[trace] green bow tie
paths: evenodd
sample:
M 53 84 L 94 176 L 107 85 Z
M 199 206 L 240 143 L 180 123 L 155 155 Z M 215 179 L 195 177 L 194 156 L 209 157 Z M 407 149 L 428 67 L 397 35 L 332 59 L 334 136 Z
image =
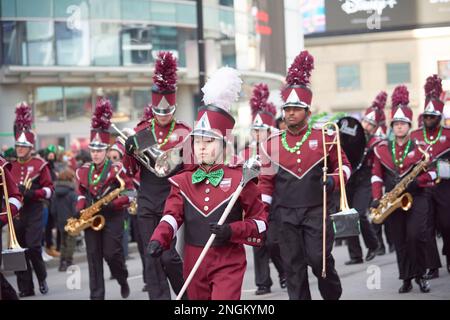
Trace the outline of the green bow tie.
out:
M 217 187 L 221 181 L 224 175 L 224 171 L 223 169 L 219 169 L 215 171 L 212 171 L 208 173 L 203 170 L 199 168 L 192 176 L 192 183 L 195 184 L 201 182 L 206 179 L 208 179 L 213 186 Z

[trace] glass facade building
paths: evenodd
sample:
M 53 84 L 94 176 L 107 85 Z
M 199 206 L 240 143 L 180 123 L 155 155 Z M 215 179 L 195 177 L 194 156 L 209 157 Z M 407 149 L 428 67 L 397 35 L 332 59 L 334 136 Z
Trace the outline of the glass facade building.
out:
M 88 131 L 93 106 L 100 95 L 111 99 L 114 109 L 114 122 L 124 122 L 123 126 L 134 126 L 141 116 L 145 107 L 150 101 L 151 78 L 154 61 L 159 51 L 171 51 L 178 59 L 179 68 L 178 103 L 182 105 L 181 117 L 190 124 L 194 119 L 198 76 L 197 30 L 196 1 L 190 0 L 0 0 L 0 60 L 1 68 L 0 95 L 7 98 L 0 102 L 0 109 L 7 108 L 7 116 L 0 124 L 0 132 L 3 137 L 11 135 L 15 104 L 23 100 L 32 103 L 38 137 L 38 147 L 45 147 L 39 140 L 48 141 L 54 134 L 56 140 L 64 138 L 67 147 L 71 139 L 85 137 Z M 203 12 L 207 67 L 216 68 L 225 65 L 247 72 L 266 72 L 264 60 L 256 62 L 250 58 L 258 52 L 257 43 L 260 36 L 255 29 L 255 3 L 250 0 L 204 0 Z M 264 82 L 264 77 L 255 76 L 251 82 Z M 271 78 L 272 83 L 281 84 L 281 80 Z

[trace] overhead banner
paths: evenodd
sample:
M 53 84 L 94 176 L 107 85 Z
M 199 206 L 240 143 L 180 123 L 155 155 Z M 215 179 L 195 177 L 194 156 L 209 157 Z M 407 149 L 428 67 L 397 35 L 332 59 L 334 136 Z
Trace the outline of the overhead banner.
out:
M 388 31 L 439 26 L 450 26 L 450 1 L 446 0 L 301 0 L 302 4 L 304 31 L 307 37 L 350 34 Z

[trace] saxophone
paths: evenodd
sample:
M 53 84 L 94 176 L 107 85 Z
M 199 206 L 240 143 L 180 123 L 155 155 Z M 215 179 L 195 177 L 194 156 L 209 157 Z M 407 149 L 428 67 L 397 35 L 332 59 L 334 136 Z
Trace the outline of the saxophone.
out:
M 120 184 L 120 187 L 107 194 L 106 196 L 97 201 L 89 207 L 80 211 L 80 218 L 69 218 L 66 225 L 65 225 L 64 229 L 68 234 L 72 236 L 76 236 L 80 234 L 82 230 L 84 230 L 90 227 L 96 231 L 102 230 L 105 224 L 105 219 L 103 215 L 97 215 L 97 213 L 101 211 L 102 207 L 117 198 L 121 192 L 125 189 L 125 181 L 117 173 L 116 177 Z
M 404 193 L 409 184 L 422 172 L 426 170 L 430 157 L 427 152 L 418 147 L 418 150 L 426 157 L 420 163 L 416 165 L 412 171 L 407 175 L 389 192 L 383 196 L 378 207 L 376 208 L 372 208 L 369 218 L 374 224 L 380 224 L 384 222 L 388 216 L 396 210 L 400 208 L 404 211 L 410 210 L 414 199 L 410 193 Z

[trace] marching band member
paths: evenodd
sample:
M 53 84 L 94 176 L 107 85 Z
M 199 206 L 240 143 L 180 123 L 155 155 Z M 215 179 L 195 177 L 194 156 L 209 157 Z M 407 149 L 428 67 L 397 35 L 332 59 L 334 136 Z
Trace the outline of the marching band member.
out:
M 5 184 L 8 195 L 8 198 L 11 211 L 11 214 L 13 218 L 17 216 L 22 206 L 22 202 L 23 198 L 12 176 L 10 171 L 11 167 L 11 164 L 7 162 L 4 158 L 0 157 L 0 167 L 3 168 L 4 176 L 0 178 L 0 182 Z M 15 290 L 9 283 L 6 279 L 0 271 L 0 300 L 18 300 L 17 294 Z M 0 232 L 4 225 L 8 225 L 8 219 L 6 209 L 4 190 L 3 185 L 0 189 L 0 202 L 1 206 L 0 223 Z M 2 237 L 0 237 L 0 248 L 2 248 Z M 2 256 L 0 253 L 0 266 L 2 262 Z
M 427 222 L 428 201 L 423 188 L 432 185 L 436 175 L 434 171 L 420 173 L 406 189 L 413 197 L 412 207 L 406 213 L 399 209 L 393 212 L 386 220 L 392 231 L 393 238 L 399 271 L 399 278 L 404 281 L 398 293 L 406 293 L 412 290 L 412 278 L 416 281 L 423 293 L 431 291 L 428 281 L 423 277 L 426 270 Z M 392 97 L 392 114 L 391 126 L 395 137 L 394 141 L 384 141 L 375 147 L 375 157 L 372 172 L 372 195 L 374 200 L 371 207 L 376 209 L 382 196 L 382 187 L 385 186 L 385 193 L 389 192 L 422 160 L 423 156 L 409 135 L 413 114 L 409 106 L 409 92 L 405 86 L 397 86 L 394 91 Z
M 450 158 L 450 129 L 441 125 L 444 103 L 439 99 L 442 92 L 442 85 L 441 80 L 436 74 L 427 78 L 425 89 L 426 98 L 425 103 L 425 109 L 423 113 L 423 126 L 411 133 L 412 138 L 419 141 L 423 148 L 428 148 L 432 163 L 435 165 L 440 161 L 448 162 Z M 435 241 L 436 231 L 433 221 L 435 222 L 442 235 L 443 243 L 444 243 L 442 252 L 446 257 L 446 267 L 448 272 L 450 272 L 450 216 L 447 211 L 450 206 L 450 179 L 444 176 L 437 185 L 430 190 L 430 196 L 431 206 L 430 217 L 431 221 L 430 225 L 429 236 L 432 242 L 429 251 L 430 269 L 428 275 L 430 279 L 438 276 L 438 269 L 441 265 Z
M 387 92 L 380 92 L 370 107 L 366 110 L 364 118 L 362 120 L 362 124 L 366 137 L 366 145 L 364 155 L 360 166 L 352 175 L 346 187 L 349 206 L 356 209 L 359 214 L 359 220 L 362 237 L 368 250 L 365 260 L 370 261 L 375 258 L 379 243 L 374 229 L 367 217 L 367 211 L 372 201 L 371 194 L 371 185 L 370 180 L 374 154 L 373 151 L 376 145 L 381 142 L 382 138 L 376 132 L 382 129 L 382 123 L 387 96 Z M 347 242 L 350 260 L 344 263 L 348 265 L 363 263 L 363 255 L 358 236 L 347 238 Z
M 152 116 L 138 124 L 135 130 L 136 134 L 129 137 L 125 145 L 126 153 L 124 161 L 128 174 L 133 177 L 139 169 L 141 185 L 138 194 L 138 223 L 143 243 L 147 243 L 160 220 L 163 212 L 165 202 L 170 191 L 170 184 L 167 177 L 159 177 L 140 164 L 133 156 L 136 151 L 140 150 L 136 136 L 146 134 L 160 150 L 166 151 L 180 145 L 192 129 L 183 123 L 175 119 L 176 101 L 177 61 L 170 52 L 160 52 L 155 67 L 155 73 L 153 77 L 154 84 L 152 88 Z M 170 300 L 171 296 L 167 278 L 176 294 L 181 290 L 183 284 L 182 267 L 182 261 L 175 248 L 176 238 L 171 243 L 171 249 L 167 251 L 159 258 L 155 258 L 148 255 L 145 256 L 145 273 L 148 292 L 150 300 Z M 179 166 L 175 171 L 179 171 L 183 166 Z
M 271 292 L 272 280 L 270 276 L 270 268 L 269 263 L 271 259 L 279 273 L 280 288 L 286 288 L 286 282 L 285 273 L 280 253 L 280 249 L 278 241 L 279 225 L 276 215 L 276 206 L 272 205 L 268 220 L 269 220 L 267 233 L 267 237 L 263 245 L 259 247 L 253 247 L 255 272 L 255 281 L 257 288 L 255 295 L 261 295 L 266 294 Z M 249 146 L 241 151 L 241 158 L 245 161 L 256 155 L 260 156 L 260 144 L 267 140 L 274 128 L 275 124 L 276 107 L 272 103 L 268 103 L 269 91 L 267 84 L 259 84 L 254 87 L 253 94 L 250 100 L 250 104 L 252 112 L 252 123 L 251 132 L 252 140 Z
M 266 227 L 266 215 L 259 190 L 253 180 L 246 184 L 224 224 L 217 224 L 221 216 L 241 181 L 242 167 L 224 164 L 226 146 L 226 142 L 234 126 L 235 121 L 230 112 L 231 105 L 238 97 L 241 87 L 241 81 L 236 70 L 225 67 L 218 70 L 209 80 L 203 89 L 205 106 L 199 110 L 196 125 L 192 133 L 192 142 L 195 158 L 195 165 L 189 167 L 184 171 L 170 178 L 171 188 L 164 210 L 164 216 L 155 231 L 148 246 L 149 253 L 154 256 L 160 256 L 164 250 L 170 249 L 172 240 L 183 223 L 185 227 L 184 266 L 184 276 L 187 277 L 212 233 L 216 234 L 216 238 L 187 289 L 189 299 L 198 300 L 231 300 L 240 299 L 243 279 L 246 267 L 246 258 L 243 244 L 253 245 L 261 245 Z
M 320 293 L 324 299 L 339 299 L 342 292 L 340 280 L 334 266 L 334 260 L 331 253 L 333 242 L 333 233 L 330 219 L 328 219 L 326 237 L 327 241 L 326 248 L 326 278 L 322 278 L 322 247 L 323 225 L 322 221 L 323 209 L 323 186 L 321 178 L 323 174 L 323 162 L 324 156 L 322 131 L 312 128 L 309 122 L 312 92 L 309 88 L 311 72 L 313 68 L 314 59 L 307 51 L 303 51 L 295 59 L 288 72 L 286 80 L 287 84 L 282 93 L 284 102 L 283 109 L 284 116 L 288 129 L 272 135 L 261 147 L 263 155 L 268 158 L 272 165 L 273 172 L 262 174 L 260 183 L 263 201 L 270 205 L 273 198 L 277 203 L 277 214 L 280 218 L 281 223 L 280 232 L 280 242 L 281 254 L 286 270 L 288 294 L 290 299 L 311 299 L 307 271 L 307 265 L 311 266 L 314 274 L 318 279 Z M 329 172 L 339 173 L 337 147 L 332 146 L 329 151 Z M 326 182 L 327 192 L 331 193 L 339 187 L 339 176 L 329 177 Z M 346 181 L 350 178 L 351 168 L 346 156 L 342 150 L 343 169 Z M 327 141 L 333 142 L 334 136 L 327 136 Z
M 51 198 L 53 191 L 53 185 L 49 168 L 47 163 L 42 158 L 34 157 L 31 155 L 35 142 L 35 135 L 31 130 L 32 119 L 31 108 L 25 103 L 21 103 L 16 109 L 16 119 L 14 128 L 16 140 L 15 145 L 17 156 L 17 160 L 12 162 L 11 174 L 24 198 L 24 204 L 21 209 L 19 217 L 15 219 L 14 223 L 19 244 L 24 248 L 28 248 L 25 253 L 27 264 L 27 271 L 16 271 L 18 288 L 20 297 L 34 296 L 34 286 L 33 282 L 32 269 L 35 271 L 39 285 L 39 289 L 42 294 L 48 294 L 48 287 L 46 281 L 47 274 L 45 264 L 42 257 L 42 251 L 41 247 L 43 232 L 43 204 L 42 200 Z
M 113 276 L 118 282 L 121 288 L 121 297 L 128 298 L 130 291 L 127 280 L 128 272 L 126 267 L 122 244 L 124 220 L 127 207 L 130 201 L 129 197 L 122 193 L 118 197 L 104 206 L 99 213 L 105 217 L 105 224 L 103 229 L 96 231 L 91 228 L 84 230 L 89 274 L 90 300 L 105 300 L 105 290 L 103 270 L 103 258 L 107 263 Z M 119 162 L 113 163 L 107 157 L 107 151 L 110 140 L 109 128 L 112 115 L 112 109 L 109 100 L 103 98 L 98 100 L 94 114 L 92 118 L 91 133 L 89 148 L 92 162 L 85 164 L 77 170 L 76 175 L 78 183 L 78 201 L 76 207 L 78 211 L 85 209 L 119 187 L 118 175 L 126 182 L 125 190 L 132 189 L 131 180 L 127 178 L 123 165 Z

